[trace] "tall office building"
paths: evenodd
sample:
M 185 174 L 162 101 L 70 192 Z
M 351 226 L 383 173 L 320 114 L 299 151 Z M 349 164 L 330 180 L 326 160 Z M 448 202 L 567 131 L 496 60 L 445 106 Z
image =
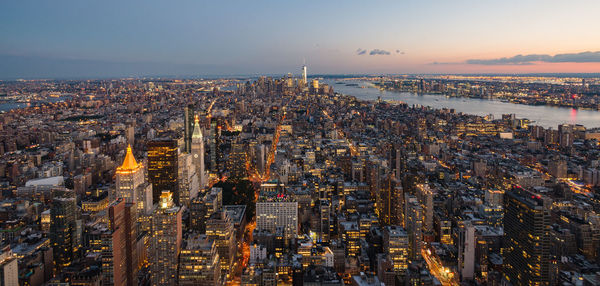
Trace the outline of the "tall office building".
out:
M 194 124 L 195 114 L 193 105 L 189 104 L 184 109 L 184 148 L 186 153 L 191 153 L 192 149 L 192 133 L 194 129 Z
M 236 242 L 235 237 L 236 237 L 233 223 L 225 210 L 213 213 L 206 222 L 206 234 L 209 239 L 214 241 L 219 255 L 222 273 L 227 274 L 230 272 L 233 264 L 236 251 Z
M 128 203 L 122 199 L 118 199 L 109 206 L 108 211 L 109 225 L 107 230 L 102 235 L 102 261 L 103 285 L 126 285 L 130 286 L 137 285 L 138 259 L 138 254 L 137 250 L 143 242 L 143 240 L 138 240 L 136 228 L 136 206 L 132 203 Z
M 307 79 L 307 67 L 308 66 L 304 65 L 302 67 L 302 74 L 303 86 L 306 86 L 308 82 Z
M 298 231 L 298 202 L 294 200 L 286 194 L 280 185 L 269 182 L 261 185 L 261 189 L 259 199 L 256 205 L 256 228 L 259 230 L 268 230 L 274 235 L 278 227 L 283 228 L 286 238 L 291 238 L 295 237 Z M 273 187 L 274 184 L 278 187 Z
M 203 188 L 207 185 L 206 179 L 205 168 L 204 155 L 205 157 L 204 138 L 199 123 L 199 118 L 196 116 L 193 130 L 191 148 L 191 153 L 193 157 L 193 162 L 195 166 L 196 171 L 199 182 L 199 187 Z
M 131 146 L 128 146 L 123 163 L 116 171 L 116 198 L 123 198 L 128 203 L 132 203 L 136 205 L 138 215 L 148 215 L 152 208 L 152 186 L 146 182 L 144 172 L 143 166 L 141 163 L 137 163 L 133 155 Z
M 52 201 L 51 211 L 50 232 L 50 241 L 53 248 L 54 259 L 56 267 L 59 271 L 70 265 L 75 260 L 78 251 L 80 247 L 80 243 L 78 231 L 78 218 L 76 197 L 74 191 L 66 190 L 54 191 L 54 197 Z
M 175 205 L 173 200 L 172 193 L 166 191 L 161 194 L 160 199 L 153 213 L 152 220 L 151 259 L 151 279 L 152 285 L 176 285 L 178 263 L 178 259 L 182 237 L 182 225 L 181 220 L 182 212 L 182 208 Z
M 155 139 L 155 140 L 148 142 L 148 174 L 149 180 L 152 185 L 153 193 L 153 204 L 158 203 L 162 192 L 167 191 L 173 194 L 174 204 L 179 205 L 178 165 L 178 149 L 176 140 L 166 139 Z
M 197 235 L 187 238 L 183 243 L 184 245 L 180 253 L 179 266 L 178 283 L 182 286 L 187 285 L 191 286 L 196 285 L 218 286 L 222 285 L 221 276 L 221 269 L 220 260 L 215 241 L 208 239 L 206 235 Z
M 535 193 L 516 187 L 504 194 L 504 222 L 503 279 L 513 285 L 550 285 L 550 204 L 546 199 Z
M 0 252 L 0 285 L 12 286 L 13 285 L 19 285 L 18 261 L 16 256 L 12 252 L 9 246 L 5 246 Z

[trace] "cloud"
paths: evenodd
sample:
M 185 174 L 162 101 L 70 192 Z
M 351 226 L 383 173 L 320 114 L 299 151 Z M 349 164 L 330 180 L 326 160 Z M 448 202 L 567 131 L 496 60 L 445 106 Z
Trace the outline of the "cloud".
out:
M 366 55 L 367 53 L 372 56 L 381 55 L 390 55 L 393 53 L 391 52 L 386 50 L 378 49 L 374 49 L 369 51 L 365 49 L 359 48 L 356 50 L 356 54 L 359 55 Z M 404 52 L 399 50 L 395 50 L 396 53 L 399 54 L 404 54 Z
M 600 51 L 595 52 L 585 51 L 587 52 L 573 53 L 557 54 L 553 56 L 545 54 L 540 54 L 518 55 L 511 57 L 505 57 L 493 59 L 470 59 L 465 61 L 466 64 L 481 65 L 530 65 L 536 62 L 557 63 L 600 63 Z M 444 64 L 442 63 L 438 63 L 434 62 L 434 64 Z
M 369 51 L 369 55 L 390 55 L 391 53 L 389 51 L 377 49 L 376 49 Z

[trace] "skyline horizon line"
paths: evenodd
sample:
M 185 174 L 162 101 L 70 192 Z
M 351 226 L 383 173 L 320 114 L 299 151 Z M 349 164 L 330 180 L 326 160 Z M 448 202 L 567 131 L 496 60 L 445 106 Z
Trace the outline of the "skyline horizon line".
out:
M 0 78 L 0 82 L 21 81 L 44 81 L 93 80 L 97 80 L 154 79 L 215 79 L 222 79 L 227 78 L 236 79 L 250 79 L 263 76 L 272 77 L 284 77 L 289 74 L 291 74 L 295 77 L 302 77 L 301 73 L 260 73 L 236 74 L 204 74 L 190 75 L 171 75 L 165 74 L 130 76 L 90 76 L 72 77 L 68 76 L 46 77 L 26 77 Z M 507 76 L 526 77 L 530 76 L 537 77 L 554 77 L 563 78 L 571 76 L 585 78 L 600 78 L 600 72 L 539 72 L 489 73 L 485 72 L 479 73 L 462 73 L 458 72 L 452 73 L 433 72 L 429 73 L 384 73 L 322 73 L 308 74 L 307 78 L 335 78 L 358 77 L 395 76 L 495 76 Z

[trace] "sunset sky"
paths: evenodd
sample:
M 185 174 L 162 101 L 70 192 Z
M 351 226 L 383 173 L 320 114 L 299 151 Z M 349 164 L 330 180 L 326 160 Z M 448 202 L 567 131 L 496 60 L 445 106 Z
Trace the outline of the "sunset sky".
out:
M 217 1 L 190 0 L 186 1 L 68 1 L 55 0 L 51 1 L 0 1 L 0 63 L 0 78 L 27 77 L 90 77 L 172 75 L 176 76 L 299 73 L 304 58 L 311 73 L 524 73 L 550 72 L 600 72 L 600 0 L 563 1 L 545 0 L 463 1 L 459 0 L 421 1 L 265 1 L 261 0 Z

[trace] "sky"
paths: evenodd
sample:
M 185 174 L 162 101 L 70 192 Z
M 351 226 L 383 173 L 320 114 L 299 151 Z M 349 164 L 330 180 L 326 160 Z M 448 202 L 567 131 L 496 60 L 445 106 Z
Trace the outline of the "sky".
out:
M 0 1 L 0 78 L 54 78 L 151 76 L 255 75 L 264 74 L 299 73 L 304 60 L 312 74 L 369 73 L 403 74 L 408 73 L 489 73 L 600 72 L 600 0 L 502 0 L 393 0 L 379 1 L 329 0 L 325 1 L 227 0 L 157 0 L 99 1 L 29 0 L 25 1 Z

